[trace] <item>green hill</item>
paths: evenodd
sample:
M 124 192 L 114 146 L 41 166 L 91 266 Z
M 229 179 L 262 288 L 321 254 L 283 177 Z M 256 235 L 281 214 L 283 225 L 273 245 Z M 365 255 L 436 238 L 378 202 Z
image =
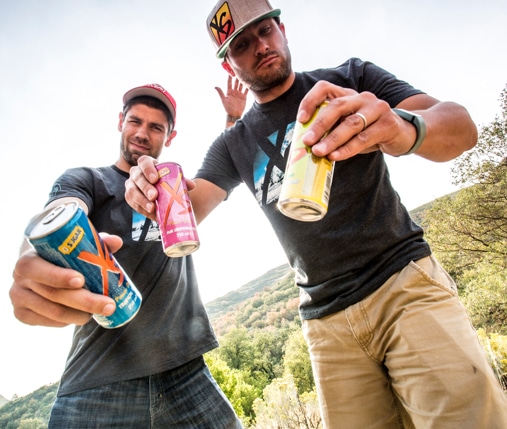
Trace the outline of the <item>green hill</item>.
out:
M 237 301 L 230 298 L 214 300 L 208 310 L 213 327 L 219 337 L 225 335 L 229 329 L 240 326 L 249 329 L 268 329 L 279 328 L 287 322 L 293 322 L 300 323 L 298 310 L 299 298 L 299 290 L 295 285 L 293 272 L 288 265 L 283 265 L 267 272 L 267 273 L 244 286 L 236 291 L 243 297 Z M 235 298 L 234 292 L 227 294 Z
M 436 200 L 433 200 L 414 209 L 409 212 L 413 220 L 420 225 L 422 223 L 425 211 L 429 209 L 433 205 Z M 453 198 L 461 191 L 456 191 L 439 198 L 446 198 L 448 197 Z
M 0 396 L 0 408 L 4 405 L 9 402 L 8 400 L 1 395 Z
M 288 265 L 284 264 L 268 271 L 263 275 L 230 292 L 225 295 L 205 304 L 208 313 L 211 319 L 215 319 L 235 309 L 240 304 L 252 297 L 257 293 L 262 291 L 265 287 L 271 285 L 292 271 Z
M 21 428 L 40 429 L 47 428 L 47 424 L 49 419 L 50 410 L 54 400 L 58 386 L 58 382 L 47 386 L 44 386 L 25 396 L 8 402 L 0 408 L 0 428 L 5 429 L 17 429 Z

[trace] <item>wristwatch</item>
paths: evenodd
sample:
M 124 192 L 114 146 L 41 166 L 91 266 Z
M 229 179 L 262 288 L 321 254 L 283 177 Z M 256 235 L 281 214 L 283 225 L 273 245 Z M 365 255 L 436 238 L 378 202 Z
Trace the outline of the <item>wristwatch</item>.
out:
M 400 117 L 409 122 L 416 128 L 416 138 L 415 142 L 411 148 L 407 152 L 401 155 L 408 155 L 414 153 L 422 144 L 425 138 L 426 134 L 426 125 L 424 120 L 422 116 L 412 112 L 402 109 L 393 108 L 392 111 L 399 115 Z
M 230 123 L 234 123 L 240 119 L 242 118 L 240 117 L 238 117 L 227 114 L 226 117 L 226 121 Z

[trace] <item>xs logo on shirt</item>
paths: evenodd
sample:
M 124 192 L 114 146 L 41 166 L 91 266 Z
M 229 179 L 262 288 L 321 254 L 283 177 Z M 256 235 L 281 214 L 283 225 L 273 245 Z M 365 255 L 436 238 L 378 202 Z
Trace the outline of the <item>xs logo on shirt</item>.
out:
M 135 241 L 161 241 L 161 237 L 159 228 L 158 223 L 144 216 L 133 210 L 132 219 L 132 239 Z
M 255 195 L 257 200 L 260 205 L 267 205 L 277 200 L 280 192 L 280 188 L 283 180 L 286 162 L 285 157 L 287 149 L 291 143 L 294 130 L 295 122 L 287 125 L 284 135 L 277 131 L 258 144 L 259 148 L 254 163 L 254 177 Z

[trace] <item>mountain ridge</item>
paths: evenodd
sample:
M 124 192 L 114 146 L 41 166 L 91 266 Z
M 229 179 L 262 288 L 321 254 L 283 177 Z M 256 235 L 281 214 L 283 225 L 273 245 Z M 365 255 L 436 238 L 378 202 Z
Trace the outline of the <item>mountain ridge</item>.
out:
M 233 310 L 238 305 L 252 297 L 257 293 L 262 291 L 266 287 L 270 285 L 277 280 L 283 277 L 292 271 L 288 264 L 283 264 L 265 272 L 265 273 L 234 290 L 229 292 L 224 295 L 204 304 L 209 315 L 210 319 L 215 319 Z

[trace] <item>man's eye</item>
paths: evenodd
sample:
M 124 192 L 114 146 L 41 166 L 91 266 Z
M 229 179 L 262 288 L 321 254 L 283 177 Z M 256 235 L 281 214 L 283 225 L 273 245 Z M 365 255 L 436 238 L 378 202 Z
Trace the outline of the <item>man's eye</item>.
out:
M 263 35 L 269 34 L 269 33 L 271 30 L 271 26 L 267 25 L 269 26 L 265 26 L 260 29 L 260 34 Z
M 239 51 L 244 50 L 246 48 L 247 44 L 246 42 L 242 41 L 240 42 L 239 42 L 234 46 L 234 50 Z

